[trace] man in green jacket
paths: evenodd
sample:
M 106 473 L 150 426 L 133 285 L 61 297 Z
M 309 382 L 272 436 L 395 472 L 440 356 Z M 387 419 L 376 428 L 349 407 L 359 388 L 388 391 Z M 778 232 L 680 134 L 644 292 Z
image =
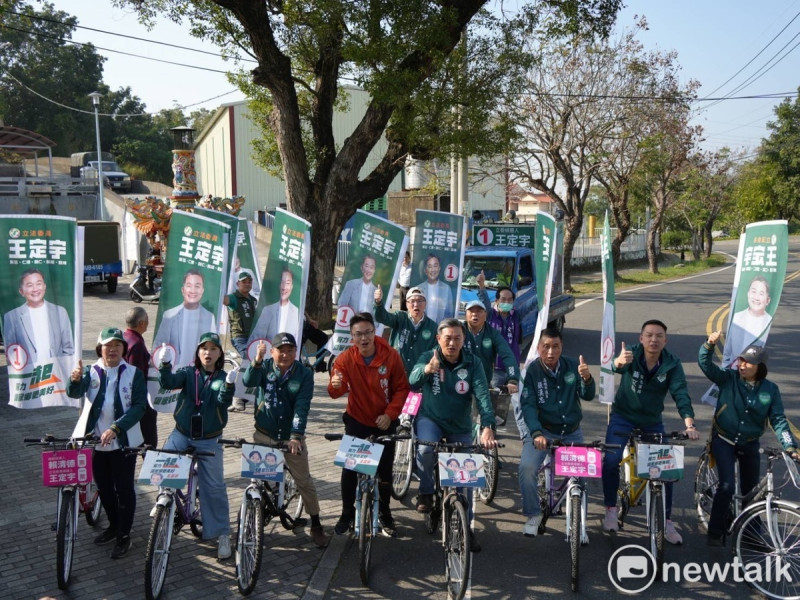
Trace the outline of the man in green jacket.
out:
M 304 443 L 306 424 L 314 389 L 313 372 L 296 360 L 297 342 L 291 333 L 279 333 L 272 341 L 271 358 L 265 361 L 266 346 L 263 342 L 258 345 L 255 359 L 248 367 L 243 376 L 244 385 L 257 388 L 254 442 L 271 446 L 282 443 L 287 443 L 288 451 L 284 456 L 286 464 L 294 479 L 311 522 L 310 534 L 317 547 L 325 547 L 329 540 L 319 520 L 319 503 L 315 484 L 310 475 L 307 448 Z
M 556 329 L 544 329 L 541 333 L 537 348 L 539 356 L 527 369 L 520 401 L 522 416 L 530 433 L 524 436 L 518 474 L 522 498 L 523 515 L 528 517 L 522 533 L 527 536 L 536 536 L 542 517 L 537 485 L 538 481 L 538 472 L 548 453 L 548 443 L 556 439 L 568 443 L 583 443 L 581 427 L 582 413 L 580 400 L 591 401 L 595 396 L 596 384 L 582 355 L 576 360 L 562 355 L 563 343 L 561 333 Z
M 437 442 L 444 437 L 447 442 L 470 444 L 472 440 L 472 396 L 476 398 L 483 428 L 479 442 L 486 448 L 496 447 L 494 431 L 495 423 L 494 413 L 488 391 L 488 385 L 484 369 L 479 368 L 478 359 L 469 352 L 463 350 L 465 334 L 462 324 L 456 318 L 447 318 L 438 325 L 437 347 L 421 355 L 409 378 L 410 385 L 422 391 L 422 403 L 415 422 L 417 440 Z M 433 478 L 434 458 L 433 447 L 420 445 L 417 454 L 417 464 L 420 481 L 420 494 L 417 506 L 417 512 L 428 512 L 432 509 L 434 486 Z M 473 532 L 469 532 L 471 552 L 480 552 L 480 546 Z M 472 520 L 472 488 L 468 488 L 469 520 Z
M 684 422 L 687 434 L 692 441 L 700 438 L 695 426 L 693 411 L 683 368 L 680 360 L 665 348 L 667 341 L 667 325 L 656 319 L 646 321 L 642 327 L 638 344 L 627 350 L 623 342 L 620 354 L 613 362 L 613 371 L 623 375 L 616 393 L 605 440 L 607 444 L 620 444 L 620 449 L 606 449 L 603 462 L 602 476 L 604 499 L 606 510 L 602 528 L 607 531 L 618 531 L 618 524 L 616 502 L 619 483 L 619 469 L 624 447 L 632 430 L 637 429 L 647 433 L 665 433 L 662 416 L 666 394 L 670 393 Z M 665 505 L 666 511 L 665 539 L 672 544 L 682 544 L 682 538 L 671 519 L 672 493 L 672 483 L 666 483 Z
M 488 383 L 493 379 L 495 363 L 499 355 L 504 368 L 504 373 L 509 393 L 513 394 L 518 391 L 519 375 L 519 364 L 510 346 L 500 331 L 486 325 L 487 313 L 485 306 L 479 299 L 468 302 L 465 309 L 467 332 L 465 343 L 465 348 L 479 359 L 483 368 Z
M 406 302 L 409 309 L 407 313 L 402 311 L 391 313 L 383 307 L 383 294 L 379 285 L 374 294 L 374 316 L 376 321 L 391 328 L 389 344 L 398 351 L 402 359 L 407 376 L 410 374 L 420 356 L 425 352 L 436 347 L 437 324 L 426 315 L 426 299 L 421 289 L 417 287 L 410 289 L 406 296 Z

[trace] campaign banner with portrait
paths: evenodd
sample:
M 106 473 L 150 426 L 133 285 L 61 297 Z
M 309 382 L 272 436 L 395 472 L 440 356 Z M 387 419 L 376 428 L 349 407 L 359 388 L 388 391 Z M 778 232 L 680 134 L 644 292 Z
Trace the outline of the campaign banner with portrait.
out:
M 457 314 L 457 303 L 460 297 L 462 278 L 462 270 L 467 232 L 466 219 L 461 215 L 416 209 L 413 268 L 410 288 L 416 287 L 421 289 L 426 298 L 426 315 L 438 323 Z
M 9 404 L 18 408 L 38 408 L 52 406 L 80 407 L 81 399 L 69 399 L 66 394 L 67 381 L 81 357 L 83 273 L 83 228 L 78 228 L 75 218 L 54 216 L 1 215 L 0 228 L 6 238 L 0 251 L 0 264 L 6 285 L 0 288 L 0 309 L 3 315 L 2 332 L 8 366 Z
M 229 244 L 230 226 L 220 220 L 176 209 L 172 215 L 168 238 L 160 300 L 155 324 L 152 348 L 154 357 L 148 376 L 148 394 L 151 405 L 159 412 L 173 412 L 180 390 L 163 390 L 159 384 L 158 366 L 155 362 L 156 350 L 163 346 L 166 351 L 165 362 L 170 362 L 174 370 L 194 364 L 195 352 L 201 335 L 208 332 L 218 333 L 219 316 L 223 308 L 222 298 L 227 288 L 227 277 L 230 267 Z
M 599 398 L 600 402 L 606 404 L 612 404 L 615 396 L 615 383 L 613 369 L 613 364 L 615 349 L 615 280 L 613 260 L 611 245 L 611 237 L 608 213 L 606 212 L 604 225 L 600 240 L 604 305 L 601 332 L 600 367 Z
M 386 309 L 390 310 L 402 260 L 408 245 L 408 239 L 403 228 L 385 219 L 359 209 L 354 216 L 351 243 L 342 279 L 342 285 L 338 300 L 337 318 L 334 327 L 334 335 L 330 338 L 327 347 L 332 354 L 337 355 L 348 348 L 351 344 L 349 325 L 351 317 L 357 312 L 368 312 L 373 315 L 374 295 L 379 285 L 383 293 L 383 304 Z M 379 336 L 384 326 L 376 323 L 376 331 Z
M 772 321 L 777 310 L 786 273 L 788 257 L 788 223 L 784 220 L 776 220 L 748 224 L 740 240 L 721 365 L 725 368 L 732 366 L 742 352 L 750 345 L 765 346 Z M 712 385 L 702 398 L 702 402 L 715 406 L 718 398 L 717 385 Z
M 254 325 L 248 340 L 247 359 L 252 361 L 256 354 L 258 342 L 264 341 L 269 351 L 272 340 L 278 333 L 287 332 L 292 334 L 300 346 L 310 260 L 311 226 L 309 222 L 283 209 L 276 209 L 272 237 L 263 279 L 263 286 L 255 313 Z

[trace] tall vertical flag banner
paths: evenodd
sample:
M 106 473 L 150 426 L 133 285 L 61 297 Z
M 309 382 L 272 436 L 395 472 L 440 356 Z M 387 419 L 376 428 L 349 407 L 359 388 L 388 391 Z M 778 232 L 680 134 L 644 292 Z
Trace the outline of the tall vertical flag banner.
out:
M 6 239 L 0 251 L 0 265 L 6 285 L 0 288 L 0 309 L 2 313 L 2 331 L 8 367 L 9 404 L 18 408 L 38 408 L 52 406 L 80 406 L 81 400 L 66 397 L 66 386 L 69 376 L 81 358 L 83 273 L 82 232 L 74 218 L 53 216 L 1 215 L 0 229 Z
M 411 286 L 420 288 L 426 296 L 426 314 L 437 323 L 446 318 L 453 317 L 457 314 L 457 303 L 461 293 L 462 269 L 467 233 L 466 219 L 461 215 L 417 209 L 416 214 Z
M 601 332 L 600 363 L 600 376 L 599 399 L 603 404 L 613 404 L 615 389 L 615 383 L 612 367 L 615 349 L 615 292 L 614 269 L 611 247 L 611 236 L 608 215 L 606 211 L 603 230 L 600 241 L 601 249 L 602 276 L 604 304 Z
M 256 309 L 253 329 L 248 340 L 247 358 L 251 360 L 255 357 L 258 343 L 265 342 L 269 350 L 273 338 L 279 333 L 286 332 L 291 333 L 300 345 L 310 262 L 311 226 L 309 222 L 283 209 L 277 209 L 273 229 L 272 238 L 263 280 L 264 285 Z
M 239 272 L 243 270 L 250 272 L 253 277 L 253 282 L 250 294 L 256 298 L 259 298 L 262 287 L 262 271 L 259 267 L 253 222 L 240 217 L 239 229 L 237 235 L 236 255 L 233 260 L 232 279 L 234 286 L 229 293 L 232 293 L 235 289 Z
M 218 333 L 218 325 L 223 307 L 222 298 L 227 288 L 227 278 L 230 268 L 229 241 L 231 227 L 220 220 L 176 209 L 171 218 L 164 269 L 164 274 L 152 345 L 154 356 L 156 349 L 163 346 L 167 351 L 167 358 L 174 370 L 194 364 L 196 348 L 202 334 L 209 332 Z M 158 365 L 153 364 L 148 375 L 148 394 L 152 407 L 161 412 L 172 412 L 180 391 L 162 389 L 158 382 Z
M 524 367 L 538 357 L 538 342 L 541 335 L 541 331 L 547 327 L 550 301 L 557 257 L 559 240 L 558 231 L 554 217 L 545 213 L 537 214 L 534 252 L 536 287 L 538 310 L 537 321 L 533 339 Z
M 349 323 L 352 316 L 359 311 L 373 313 L 374 295 L 377 285 L 382 288 L 384 306 L 388 310 L 391 305 L 403 257 L 408 245 L 408 239 L 403 228 L 393 222 L 359 209 L 355 214 L 350 248 L 342 279 L 342 285 L 338 300 L 337 318 L 334 327 L 334 334 L 328 342 L 328 350 L 337 355 L 351 345 Z M 383 327 L 376 323 L 377 332 L 379 335 Z
M 784 220 L 774 220 L 748 224 L 740 239 L 740 243 L 722 359 L 722 367 L 731 367 L 742 352 L 750 345 L 765 346 L 770 328 L 779 304 L 786 272 L 788 257 L 788 223 Z M 712 385 L 701 400 L 706 403 L 716 405 L 718 389 Z

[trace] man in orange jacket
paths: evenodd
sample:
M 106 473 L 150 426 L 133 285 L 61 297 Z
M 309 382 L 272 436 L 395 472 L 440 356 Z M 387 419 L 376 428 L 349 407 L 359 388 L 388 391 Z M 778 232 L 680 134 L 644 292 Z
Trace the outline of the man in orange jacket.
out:
M 349 322 L 353 345 L 336 358 L 328 388 L 329 395 L 335 399 L 349 393 L 346 409 L 343 415 L 345 434 L 360 438 L 366 438 L 371 435 L 384 435 L 396 432 L 399 416 L 410 389 L 401 356 L 383 338 L 376 336 L 374 319 L 371 314 L 362 312 L 354 315 Z M 389 537 L 397 536 L 389 504 L 391 496 L 392 466 L 394 458 L 394 443 L 385 444 L 378 468 L 378 474 L 380 478 L 379 495 L 379 517 L 383 534 Z M 343 469 L 341 477 L 342 513 L 335 527 L 335 532 L 340 535 L 346 533 L 353 523 L 357 476 L 355 471 Z

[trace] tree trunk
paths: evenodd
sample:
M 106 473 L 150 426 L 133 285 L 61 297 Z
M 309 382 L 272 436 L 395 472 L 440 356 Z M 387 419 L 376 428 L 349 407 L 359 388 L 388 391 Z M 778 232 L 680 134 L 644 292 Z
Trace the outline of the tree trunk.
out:
M 565 217 L 564 254 L 564 292 L 572 292 L 571 281 L 571 262 L 574 246 L 581 233 L 583 219 L 582 215 L 574 215 L 571 217 Z
M 705 241 L 704 256 L 705 258 L 709 258 L 711 256 L 713 240 L 712 231 L 713 223 L 704 227 L 703 232 L 704 237 Z

